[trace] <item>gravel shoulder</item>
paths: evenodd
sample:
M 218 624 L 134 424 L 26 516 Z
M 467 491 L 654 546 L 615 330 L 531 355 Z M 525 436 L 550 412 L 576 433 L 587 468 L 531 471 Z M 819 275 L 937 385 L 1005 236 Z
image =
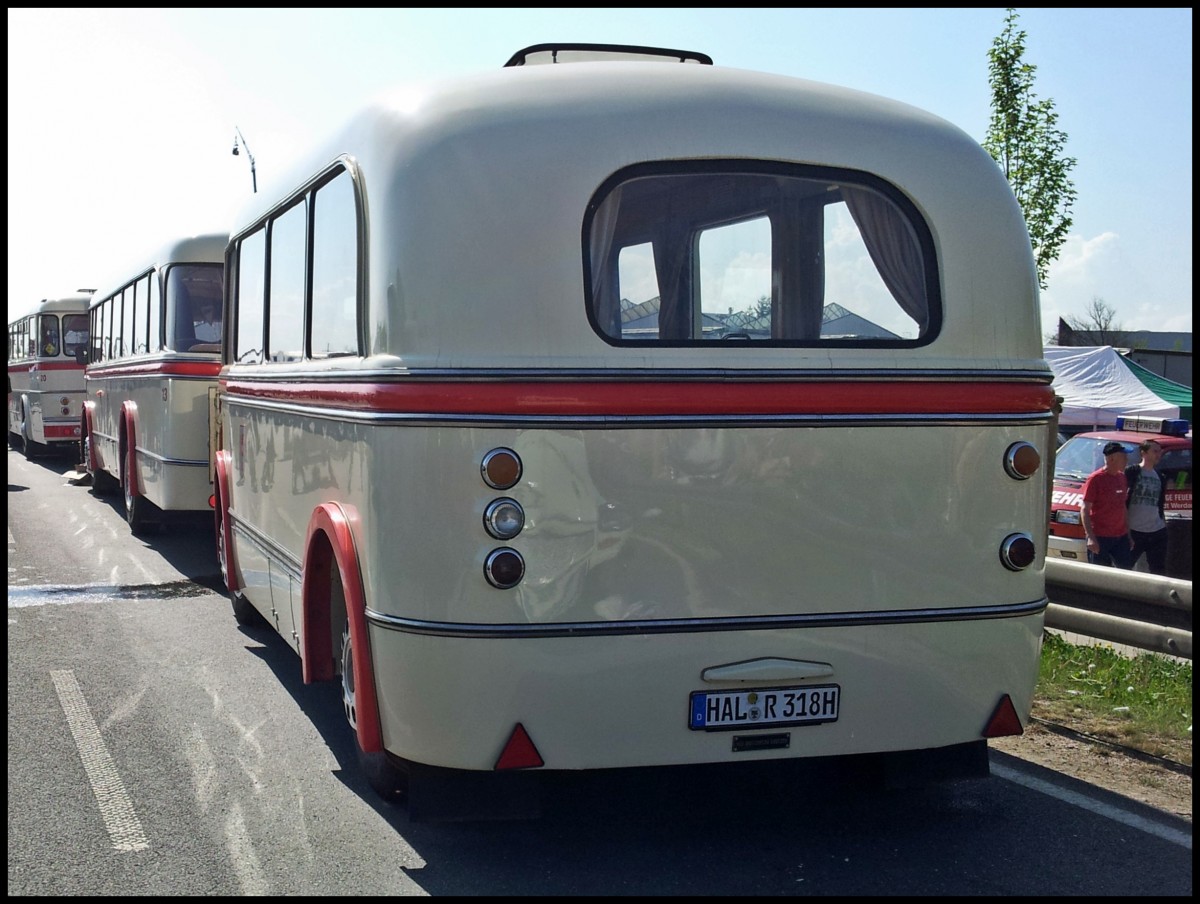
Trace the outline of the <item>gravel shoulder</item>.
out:
M 1033 721 L 1022 736 L 993 739 L 988 745 L 1003 753 L 1023 759 L 1183 818 L 1190 823 L 1192 819 L 1192 781 L 1191 776 L 1157 763 L 1144 760 L 1117 747 L 1052 731 Z

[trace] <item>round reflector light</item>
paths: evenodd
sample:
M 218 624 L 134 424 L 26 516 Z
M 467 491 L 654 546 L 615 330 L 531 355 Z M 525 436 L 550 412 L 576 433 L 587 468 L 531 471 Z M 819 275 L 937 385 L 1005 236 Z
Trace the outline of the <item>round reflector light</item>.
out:
M 1037 472 L 1040 465 L 1041 457 L 1036 448 L 1027 441 L 1019 441 L 1009 446 L 1005 453 L 1004 460 L 1004 467 L 1009 476 L 1019 480 L 1027 479 Z
M 489 451 L 482 460 L 481 471 L 483 479 L 487 485 L 495 489 L 503 490 L 514 486 L 520 479 L 522 472 L 522 465 L 519 456 L 510 449 L 501 447 Z
M 484 564 L 485 577 L 491 585 L 500 589 L 510 589 L 522 580 L 524 572 L 524 560 L 516 550 L 509 548 L 499 548 L 489 553 Z
M 1036 553 L 1036 547 L 1031 536 L 1022 532 L 1011 534 L 1006 537 L 1000 548 L 1000 558 L 1005 567 L 1014 571 L 1019 571 L 1028 567 L 1033 563 Z
M 509 540 L 516 536 L 523 529 L 524 519 L 523 509 L 515 500 L 506 497 L 492 501 L 484 511 L 484 525 L 490 535 L 496 539 Z

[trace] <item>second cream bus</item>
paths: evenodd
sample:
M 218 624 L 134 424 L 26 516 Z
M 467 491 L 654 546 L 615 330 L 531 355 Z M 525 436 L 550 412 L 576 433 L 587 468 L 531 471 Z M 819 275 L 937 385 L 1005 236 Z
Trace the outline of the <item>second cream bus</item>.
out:
M 223 298 L 223 255 L 228 235 L 212 233 L 171 240 L 152 255 L 132 263 L 92 297 L 91 342 L 85 376 L 87 395 L 81 426 L 81 458 L 98 494 L 121 489 L 130 528 L 136 534 L 164 520 L 164 512 L 209 512 L 212 493 L 210 413 L 220 362 Z

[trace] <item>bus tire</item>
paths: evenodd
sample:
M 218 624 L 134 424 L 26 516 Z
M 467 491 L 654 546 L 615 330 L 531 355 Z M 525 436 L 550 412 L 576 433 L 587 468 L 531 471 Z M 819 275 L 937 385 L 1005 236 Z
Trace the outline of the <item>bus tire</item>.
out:
M 261 614 L 240 591 L 230 591 L 229 592 L 233 614 L 238 624 L 244 627 L 251 628 L 261 627 L 267 624 L 265 619 Z
M 83 468 L 90 475 L 93 494 L 101 496 L 111 495 L 118 489 L 118 482 L 102 468 L 92 469 L 91 463 L 93 459 L 91 449 L 92 438 L 89 433 L 83 440 Z
M 121 470 L 123 477 L 122 484 L 124 492 L 124 497 L 126 518 L 132 533 L 136 536 L 143 534 L 149 526 L 151 519 L 149 510 L 150 506 L 149 501 L 135 491 L 136 472 L 134 466 L 134 453 L 129 444 L 125 444 L 122 450 L 122 465 Z
M 41 456 L 43 448 L 40 444 L 30 438 L 29 431 L 29 415 L 28 408 L 23 405 L 22 412 L 21 432 L 22 450 L 24 455 L 27 460 L 33 461 Z
M 385 751 L 369 753 L 363 751 L 358 739 L 357 717 L 353 671 L 353 655 L 348 618 L 341 629 L 341 678 L 343 706 L 352 735 L 360 768 L 372 789 L 386 802 L 397 803 L 407 797 L 408 783 L 408 773 L 390 758 Z M 336 573 L 334 580 L 340 582 Z

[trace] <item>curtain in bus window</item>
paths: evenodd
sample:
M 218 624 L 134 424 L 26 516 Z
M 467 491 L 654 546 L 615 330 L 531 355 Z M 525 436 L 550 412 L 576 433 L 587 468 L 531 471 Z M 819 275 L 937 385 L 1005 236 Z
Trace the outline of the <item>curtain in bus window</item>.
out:
M 594 315 L 601 330 L 609 336 L 620 337 L 622 331 L 616 255 L 612 254 L 613 242 L 619 214 L 622 188 L 618 187 L 609 194 L 598 208 L 591 223 L 590 248 L 592 291 L 594 302 Z M 632 299 L 636 302 L 642 299 Z
M 905 313 L 917 323 L 921 335 L 928 329 L 929 315 L 923 275 L 923 263 L 920 249 L 907 221 L 889 201 L 871 191 L 843 185 L 842 194 L 849 211 L 859 229 L 870 256 L 885 284 Z
M 653 243 L 658 283 L 660 289 L 659 338 L 668 340 L 692 338 L 693 328 L 692 320 L 691 257 L 690 229 L 678 219 L 670 219 Z

